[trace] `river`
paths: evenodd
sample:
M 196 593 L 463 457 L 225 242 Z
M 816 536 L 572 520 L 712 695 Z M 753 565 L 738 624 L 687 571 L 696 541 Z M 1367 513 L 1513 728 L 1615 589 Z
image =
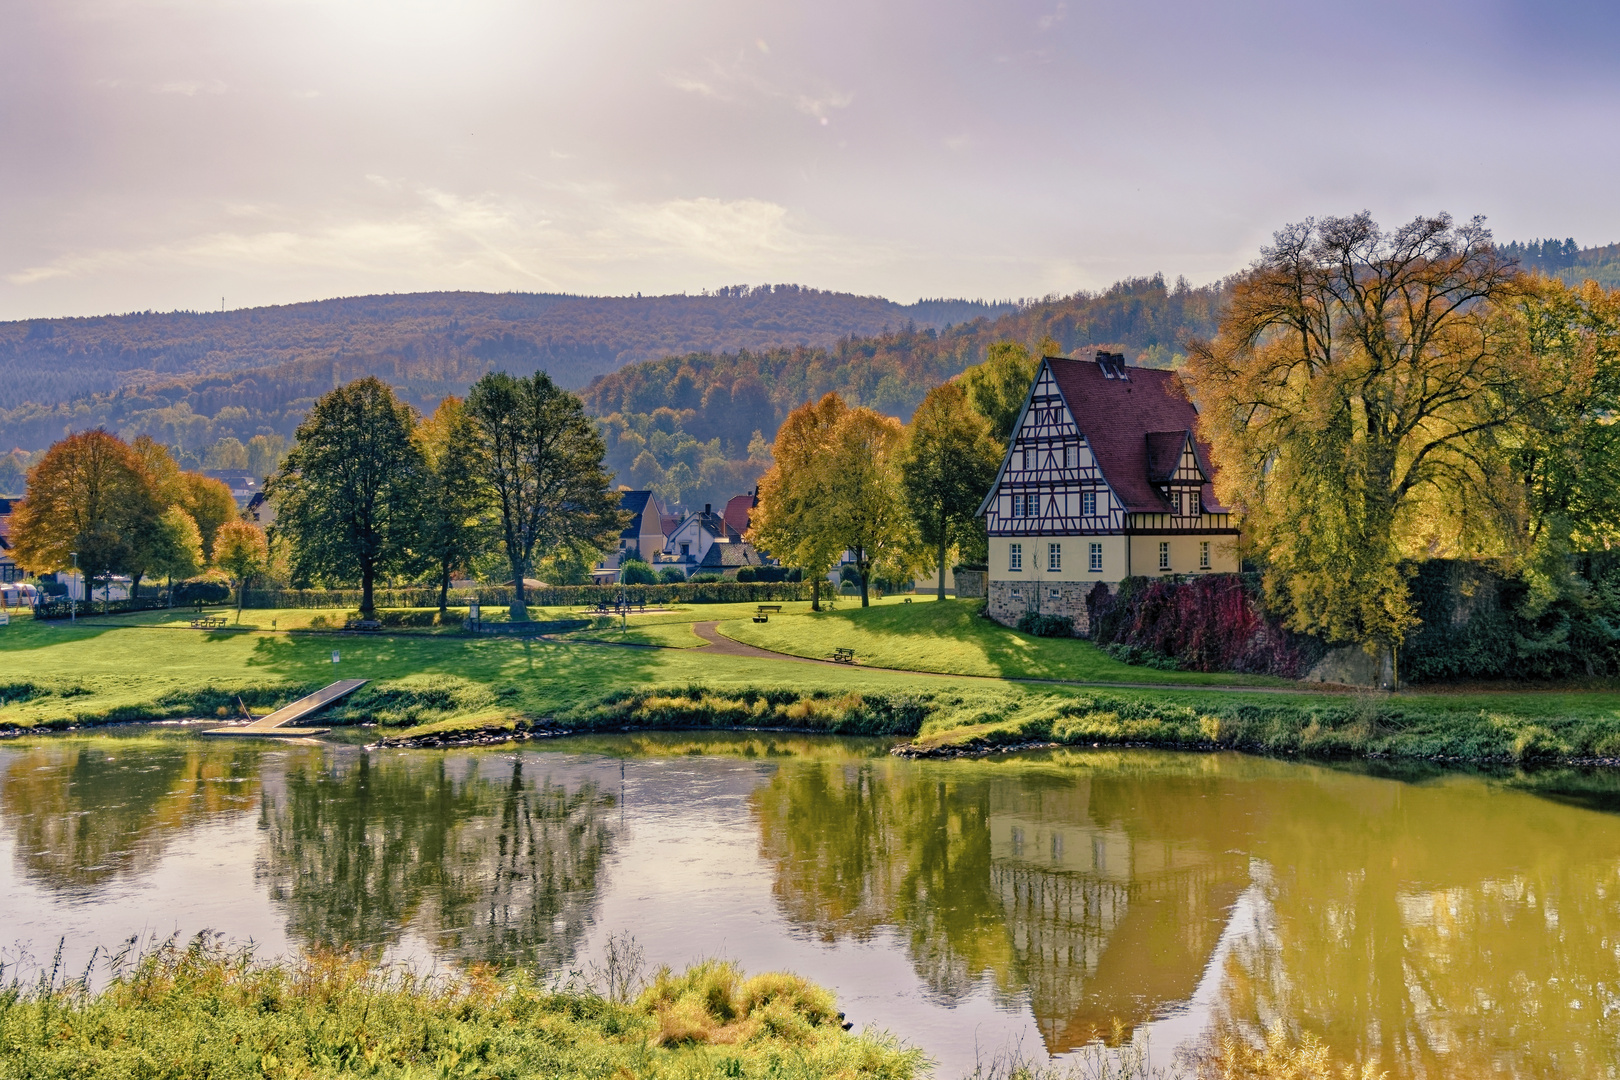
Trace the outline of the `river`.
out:
M 650 734 L 562 740 L 533 749 L 368 752 L 358 745 L 205 739 L 176 729 L 132 728 L 0 744 L 0 951 L 11 975 L 49 965 L 59 946 L 69 972 L 129 938 L 213 931 L 277 956 L 310 944 L 354 946 L 424 970 L 471 960 L 586 972 L 613 934 L 632 933 L 650 965 L 724 956 L 752 971 L 790 969 L 831 987 L 857 1025 L 875 1024 L 928 1051 L 945 1079 L 1010 1046 L 1038 1060 L 1094 1045 L 1148 1047 L 1158 1063 L 1206 1032 L 1280 1025 L 1321 1036 L 1341 1061 L 1375 1061 L 1392 1076 L 1613 1076 L 1620 1062 L 1620 781 L 1577 772 L 1473 774 L 1295 763 L 1235 755 L 1096 750 L 1028 753 L 984 761 L 914 762 L 888 757 L 885 743 L 765 734 Z

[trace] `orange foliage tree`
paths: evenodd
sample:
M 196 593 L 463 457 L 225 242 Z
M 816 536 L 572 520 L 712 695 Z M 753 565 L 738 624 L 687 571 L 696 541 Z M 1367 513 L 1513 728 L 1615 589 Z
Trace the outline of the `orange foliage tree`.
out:
M 55 444 L 28 474 L 27 495 L 13 516 L 14 544 L 19 563 L 40 572 L 70 568 L 76 552 L 78 566 L 91 584 L 114 573 L 133 569 L 142 550 L 153 542 L 161 507 L 139 455 L 131 447 L 102 429 L 96 429 L 67 437 Z

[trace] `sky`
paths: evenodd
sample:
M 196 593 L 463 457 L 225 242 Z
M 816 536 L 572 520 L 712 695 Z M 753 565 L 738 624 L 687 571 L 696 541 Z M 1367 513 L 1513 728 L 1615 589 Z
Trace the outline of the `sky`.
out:
M 615 0 L 0 0 L 0 319 L 263 305 L 368 293 L 452 289 L 624 295 L 786 282 L 910 301 L 923 297 L 1017 298 L 1070 293 L 1157 271 L 1202 283 L 1243 268 L 1284 223 L 1366 210 L 1389 226 L 1423 213 L 1482 214 L 1501 240 L 1572 236 L 1584 245 L 1620 241 L 1620 5 L 1507 2 L 1079 2 Z

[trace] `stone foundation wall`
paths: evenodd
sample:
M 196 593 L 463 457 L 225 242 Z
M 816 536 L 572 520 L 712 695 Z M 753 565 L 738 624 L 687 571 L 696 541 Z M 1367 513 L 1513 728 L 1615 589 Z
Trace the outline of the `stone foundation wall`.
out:
M 1076 636 L 1086 636 L 1089 632 L 1089 614 L 1085 599 L 1097 583 L 1091 581 L 1073 582 L 1039 582 L 991 581 L 988 586 L 988 600 L 986 612 L 991 618 L 1007 626 L 1015 626 L 1023 613 L 1037 611 L 1044 614 L 1070 617 L 1074 624 Z
M 986 589 L 987 571 L 980 569 L 972 569 L 965 567 L 955 567 L 953 573 L 955 595 L 960 599 L 983 598 L 987 595 Z

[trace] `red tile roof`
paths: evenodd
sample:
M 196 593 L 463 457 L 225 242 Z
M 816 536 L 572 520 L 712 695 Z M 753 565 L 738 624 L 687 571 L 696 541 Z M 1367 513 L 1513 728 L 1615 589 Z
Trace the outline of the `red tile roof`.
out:
M 1125 378 L 1105 378 L 1102 367 L 1094 361 L 1051 357 L 1044 358 L 1079 428 L 1109 485 L 1132 512 L 1168 512 L 1171 506 L 1154 485 L 1150 445 L 1157 451 L 1166 433 L 1196 431 L 1197 413 L 1176 372 L 1112 364 L 1109 371 L 1124 373 Z M 1214 477 L 1208 445 L 1195 437 L 1194 446 L 1206 477 Z M 1203 485 L 1202 506 L 1213 512 L 1226 512 L 1217 504 L 1212 485 Z
M 752 494 L 734 496 L 728 500 L 722 515 L 728 527 L 735 533 L 740 535 L 746 533 L 749 526 L 751 511 L 758 501 L 756 496 Z

